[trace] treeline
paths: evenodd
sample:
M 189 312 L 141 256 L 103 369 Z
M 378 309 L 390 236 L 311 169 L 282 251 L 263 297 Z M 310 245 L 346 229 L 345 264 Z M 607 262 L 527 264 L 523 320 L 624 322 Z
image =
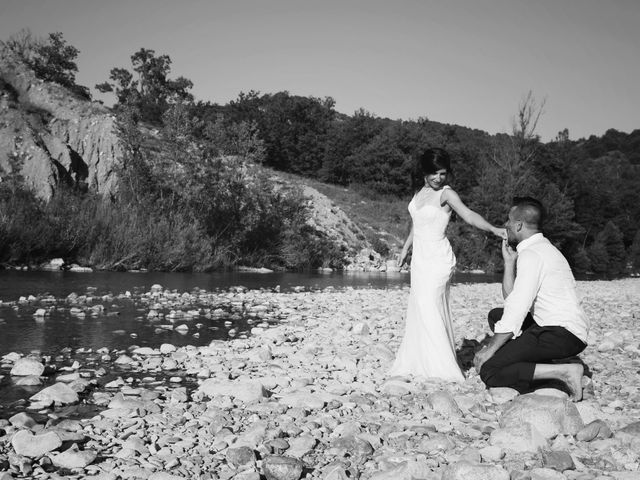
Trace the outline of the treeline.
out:
M 554 141 L 543 144 L 536 133 L 537 123 L 542 120 L 543 105 L 530 93 L 524 97 L 516 112 L 513 129 L 510 134 L 491 136 L 484 132 L 422 119 L 408 121 L 379 118 L 361 109 L 350 116 L 336 113 L 332 98 L 301 97 L 284 92 L 263 95 L 249 91 L 223 107 L 201 102 L 194 105 L 194 112 L 198 117 L 222 116 L 225 122 L 249 122 L 254 124 L 265 149 L 264 165 L 357 189 L 372 198 L 389 195 L 410 199 L 415 183 L 415 155 L 426 147 L 436 146 L 445 148 L 452 154 L 454 173 L 452 184 L 470 207 L 480 212 L 494 223 L 501 224 L 506 217 L 511 199 L 515 196 L 532 195 L 542 200 L 548 208 L 547 234 L 565 253 L 576 271 L 615 275 L 626 271 L 629 266 L 637 270 L 640 266 L 640 129 L 628 134 L 611 129 L 601 137 L 592 136 L 587 139 L 570 140 L 568 130 L 560 131 Z M 452 222 L 449 232 L 461 267 L 495 270 L 500 267 L 499 251 L 487 243 L 490 239 L 461 222 Z
M 215 266 L 246 261 L 256 265 L 273 263 L 288 267 L 338 265 L 340 255 L 319 238 L 309 243 L 309 232 L 303 230 L 305 212 L 299 210 L 300 199 L 274 188 L 269 180 L 261 177 L 254 165 L 261 165 L 356 189 L 365 196 L 410 199 L 416 179 L 414 157 L 426 147 L 444 147 L 452 154 L 454 174 L 452 184 L 466 203 L 496 225 L 504 222 L 512 196 L 532 195 L 543 201 L 548 209 L 547 235 L 563 250 L 576 271 L 615 275 L 640 266 L 640 129 L 628 134 L 611 130 L 601 137 L 571 140 L 565 128 L 553 142 L 543 143 L 535 132 L 544 107 L 529 91 L 517 108 L 511 133 L 493 136 L 478 130 L 421 119 L 405 121 L 380 118 L 362 109 L 349 116 L 336 112 L 333 99 L 297 96 L 286 92 L 263 94 L 251 90 L 225 105 L 195 100 L 189 91 L 193 83 L 182 77 L 171 79 L 171 58 L 142 48 L 131 56 L 131 68 L 113 68 L 107 81 L 95 87 L 102 92 L 113 92 L 115 99 L 114 109 L 122 118 L 123 134 L 129 153 L 121 173 L 126 187 L 116 206 L 145 215 L 185 219 L 203 241 L 204 257 L 227 260 L 209 262 Z M 499 250 L 490 238 L 460 221 L 453 221 L 449 233 L 461 268 L 495 270 L 500 266 Z M 155 142 L 139 135 L 140 125 L 150 125 L 159 131 Z M 200 258 L 190 263 L 202 265 Z

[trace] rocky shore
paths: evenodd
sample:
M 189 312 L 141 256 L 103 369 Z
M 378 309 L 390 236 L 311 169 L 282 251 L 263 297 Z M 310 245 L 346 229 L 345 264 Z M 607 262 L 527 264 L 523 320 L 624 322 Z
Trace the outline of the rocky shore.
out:
M 532 479 L 640 479 L 640 357 L 640 278 L 611 281 L 578 282 L 580 296 L 592 323 L 589 346 L 581 357 L 586 366 L 584 400 L 574 405 L 559 386 L 548 385 L 532 394 L 520 395 L 509 389 L 486 390 L 470 363 L 475 349 L 486 333 L 485 312 L 501 303 L 499 284 L 454 285 L 451 294 L 459 356 L 466 369 L 467 381 L 457 384 L 386 377 L 401 337 L 408 289 L 302 291 L 287 293 L 240 289 L 224 293 L 170 292 L 157 288 L 145 294 L 144 315 L 179 318 L 174 327 L 187 323 L 191 311 L 213 313 L 221 299 L 239 308 L 254 324 L 249 335 L 201 346 L 133 347 L 127 351 L 65 349 L 56 356 L 22 352 L 3 352 L 2 375 L 6 376 L 3 388 L 39 383 L 44 375 L 51 385 L 36 392 L 22 411 L 0 421 L 0 480 L 13 478 L 172 479 L 184 478 L 258 480 L 313 478 L 329 480 L 384 479 Z M 73 309 L 101 314 L 97 299 L 73 297 Z M 80 404 L 89 413 L 83 419 L 72 416 Z

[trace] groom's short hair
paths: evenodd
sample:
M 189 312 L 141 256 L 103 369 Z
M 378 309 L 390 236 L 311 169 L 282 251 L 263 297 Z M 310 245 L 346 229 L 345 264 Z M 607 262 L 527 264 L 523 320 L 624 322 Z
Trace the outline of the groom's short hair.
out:
M 524 222 L 530 227 L 541 230 L 546 216 L 545 208 L 540 201 L 532 197 L 524 196 L 526 197 L 513 197 L 512 208 L 514 207 L 514 216 L 515 218 Z

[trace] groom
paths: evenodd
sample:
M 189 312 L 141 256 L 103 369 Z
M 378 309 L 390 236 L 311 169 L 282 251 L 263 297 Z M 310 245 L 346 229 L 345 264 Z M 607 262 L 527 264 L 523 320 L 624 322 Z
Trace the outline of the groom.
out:
M 506 223 L 507 240 L 503 241 L 502 252 L 505 265 L 502 286 L 505 308 L 492 310 L 489 315 L 489 324 L 494 333 L 488 344 L 478 351 L 474 359 L 474 365 L 487 387 L 511 387 L 522 393 L 531 392 L 533 382 L 541 380 L 559 380 L 565 383 L 570 390 L 573 401 L 580 401 L 582 397 L 582 378 L 584 367 L 579 363 L 564 363 L 562 359 L 577 355 L 586 348 L 589 322 L 579 304 L 575 289 L 575 281 L 566 259 L 541 233 L 544 211 L 541 202 L 529 197 L 515 198 Z

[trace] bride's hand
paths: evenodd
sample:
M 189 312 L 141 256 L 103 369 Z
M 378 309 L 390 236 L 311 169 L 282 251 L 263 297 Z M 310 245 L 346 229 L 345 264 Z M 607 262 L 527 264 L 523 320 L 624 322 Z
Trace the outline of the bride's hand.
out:
M 494 235 L 495 235 L 502 239 L 503 240 L 508 240 L 507 231 L 506 233 L 506 228 L 500 227 L 495 227 L 493 230 Z

